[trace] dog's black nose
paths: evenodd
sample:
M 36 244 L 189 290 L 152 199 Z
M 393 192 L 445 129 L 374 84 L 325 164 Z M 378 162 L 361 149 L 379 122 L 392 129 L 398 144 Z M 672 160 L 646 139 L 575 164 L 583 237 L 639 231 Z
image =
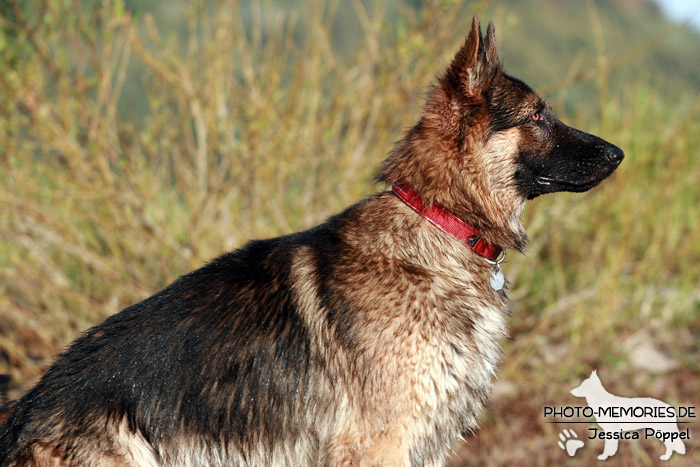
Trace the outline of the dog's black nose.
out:
M 607 160 L 611 163 L 615 165 L 619 165 L 623 160 L 625 155 L 623 150 L 616 146 L 611 144 L 609 144 L 604 151 L 604 155 Z

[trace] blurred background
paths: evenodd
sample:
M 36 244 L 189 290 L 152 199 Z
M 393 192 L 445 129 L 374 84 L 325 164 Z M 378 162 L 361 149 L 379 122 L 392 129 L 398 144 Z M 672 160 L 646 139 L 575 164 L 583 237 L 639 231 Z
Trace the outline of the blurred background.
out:
M 587 440 L 589 424 L 551 424 L 543 415 L 544 406 L 586 405 L 568 393 L 595 369 L 609 391 L 625 397 L 650 396 L 675 405 L 695 406 L 700 403 L 700 31 L 697 2 L 607 1 L 385 1 L 341 0 L 298 1 L 4 0 L 0 4 L 0 372 L 13 376 L 10 397 L 18 397 L 37 380 L 56 355 L 87 328 L 153 293 L 217 255 L 253 239 L 309 228 L 346 206 L 382 188 L 371 180 L 381 160 L 419 116 L 424 92 L 462 44 L 474 14 L 494 23 L 504 68 L 545 95 L 563 121 L 622 146 L 628 156 L 612 178 L 588 193 L 544 196 L 528 204 L 523 222 L 532 241 L 525 255 L 510 254 L 503 268 L 513 284 L 511 330 L 490 408 L 480 430 L 455 448 L 452 465 L 589 465 L 603 449 L 603 440 Z M 611 465 L 655 465 L 664 449 L 660 441 L 622 441 Z M 691 434 L 686 456 L 673 455 L 671 465 L 699 465 L 700 422 L 686 418 Z M 556 445 L 562 428 L 574 429 L 587 444 L 571 459 Z

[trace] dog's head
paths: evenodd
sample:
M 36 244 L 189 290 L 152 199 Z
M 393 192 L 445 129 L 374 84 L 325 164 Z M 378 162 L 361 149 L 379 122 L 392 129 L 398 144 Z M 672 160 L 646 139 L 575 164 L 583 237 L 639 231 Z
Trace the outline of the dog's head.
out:
M 489 24 L 486 36 L 482 36 L 478 19 L 474 18 L 469 36 L 445 72 L 428 94 L 423 114 L 418 124 L 411 129 L 386 160 L 378 178 L 389 183 L 400 182 L 409 184 L 430 204 L 439 204 L 474 224 L 490 242 L 508 248 L 523 249 L 526 238 L 519 220 L 525 200 L 556 191 L 585 191 L 595 186 L 612 173 L 624 157 L 624 151 L 602 139 L 567 126 L 558 119 L 544 100 L 525 83 L 506 74 L 501 66 L 496 49 L 493 23 Z

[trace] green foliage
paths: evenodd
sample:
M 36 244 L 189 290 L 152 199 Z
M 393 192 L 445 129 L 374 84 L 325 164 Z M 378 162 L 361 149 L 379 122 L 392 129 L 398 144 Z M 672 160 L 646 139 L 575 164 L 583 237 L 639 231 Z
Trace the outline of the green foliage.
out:
M 277 235 L 309 227 L 375 190 L 371 180 L 380 161 L 418 116 L 422 92 L 458 48 L 472 13 L 492 12 L 504 48 L 508 71 L 519 77 L 529 49 L 559 48 L 556 39 L 570 33 L 560 30 L 543 39 L 535 35 L 521 10 L 506 10 L 499 3 L 428 2 L 418 9 L 400 8 L 391 1 L 392 22 L 381 8 L 366 9 L 360 1 L 348 2 L 362 32 L 353 49 L 338 51 L 332 44 L 339 2 L 313 2 L 288 13 L 270 4 L 239 5 L 235 0 L 182 2 L 185 33 L 172 40 L 148 12 L 135 18 L 120 0 L 85 5 L 79 1 L 50 0 L 26 7 L 12 2 L 0 4 L 0 345 L 0 371 L 15 377 L 14 396 L 40 376 L 51 356 L 89 326 L 156 291 L 216 255 L 254 238 Z M 548 196 L 530 203 L 524 223 L 532 240 L 526 256 L 509 255 L 505 269 L 513 283 L 513 333 L 518 339 L 508 345 L 501 378 L 543 389 L 551 378 L 568 383 L 573 373 L 556 373 L 563 367 L 584 371 L 597 365 L 625 365 L 627 356 L 618 344 L 624 336 L 644 330 L 677 346 L 671 352 L 697 377 L 697 359 L 682 359 L 700 332 L 700 289 L 698 283 L 700 256 L 700 98 L 688 82 L 662 87 L 654 77 L 616 77 L 616 53 L 605 43 L 612 19 L 610 9 L 590 3 L 579 28 L 604 31 L 603 35 L 571 33 L 593 61 L 580 61 L 570 48 L 559 52 L 560 74 L 532 53 L 537 70 L 548 70 L 550 77 L 535 77 L 535 84 L 549 85 L 553 103 L 572 125 L 597 133 L 626 150 L 627 158 L 613 178 L 589 193 Z M 551 348 L 565 349 L 551 372 L 542 369 Z M 641 43 L 636 56 L 647 57 L 654 49 Z M 580 99 L 593 91 L 595 102 Z

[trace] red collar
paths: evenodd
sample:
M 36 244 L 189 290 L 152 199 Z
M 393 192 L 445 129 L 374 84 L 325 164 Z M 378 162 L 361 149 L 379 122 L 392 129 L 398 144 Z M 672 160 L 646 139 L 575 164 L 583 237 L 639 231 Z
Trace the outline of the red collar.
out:
M 484 240 L 478 230 L 456 215 L 437 205 L 430 206 L 426 206 L 420 196 L 410 187 L 404 184 L 395 183 L 392 187 L 394 193 L 404 202 L 415 211 L 441 230 L 455 237 L 478 254 L 491 261 L 496 261 L 502 251 L 502 248 L 490 244 Z

